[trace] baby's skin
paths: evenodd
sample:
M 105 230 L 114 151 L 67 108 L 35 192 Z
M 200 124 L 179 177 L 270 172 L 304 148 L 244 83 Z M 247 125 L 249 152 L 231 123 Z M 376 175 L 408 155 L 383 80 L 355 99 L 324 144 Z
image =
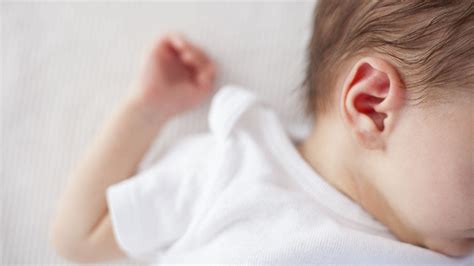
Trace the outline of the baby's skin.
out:
M 206 53 L 179 34 L 170 33 L 156 41 L 147 52 L 140 74 L 132 84 L 132 91 L 119 105 L 88 150 L 72 172 L 67 185 L 59 201 L 57 213 L 52 222 L 50 241 L 60 255 L 70 260 L 87 263 L 113 260 L 126 257 L 115 241 L 106 201 L 106 189 L 113 184 L 117 183 L 133 175 L 144 155 L 164 124 L 172 118 L 197 106 L 212 94 L 216 71 L 215 64 Z

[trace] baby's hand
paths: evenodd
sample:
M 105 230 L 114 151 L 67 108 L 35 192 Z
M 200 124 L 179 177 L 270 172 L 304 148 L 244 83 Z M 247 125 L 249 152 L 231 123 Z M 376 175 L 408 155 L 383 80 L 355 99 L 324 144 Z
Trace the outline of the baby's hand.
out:
M 215 76 L 215 68 L 214 64 L 208 56 L 200 49 L 185 39 L 180 35 L 176 34 L 168 34 L 154 44 L 145 61 L 144 67 L 138 79 L 138 91 L 134 91 L 140 103 L 144 105 L 146 109 L 157 115 L 167 117 L 171 117 L 188 110 L 196 106 L 207 98 L 211 93 Z

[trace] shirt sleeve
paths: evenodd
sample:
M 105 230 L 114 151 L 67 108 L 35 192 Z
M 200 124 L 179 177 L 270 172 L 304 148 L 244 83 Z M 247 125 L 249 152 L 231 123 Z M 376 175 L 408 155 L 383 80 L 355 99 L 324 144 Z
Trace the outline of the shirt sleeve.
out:
M 107 203 L 112 222 L 115 237 L 120 248 L 131 258 L 147 261 L 154 260 L 177 240 L 185 231 L 189 224 L 202 190 L 206 183 L 206 176 L 202 171 L 214 146 L 212 135 L 200 135 L 182 140 L 155 165 L 132 177 L 111 186 L 106 190 Z

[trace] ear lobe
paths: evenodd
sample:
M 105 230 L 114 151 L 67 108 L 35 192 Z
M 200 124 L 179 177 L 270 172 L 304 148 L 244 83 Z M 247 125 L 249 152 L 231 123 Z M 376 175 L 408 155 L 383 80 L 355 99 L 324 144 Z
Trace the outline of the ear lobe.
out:
M 394 118 L 403 100 L 402 93 L 402 84 L 398 73 L 395 68 L 381 59 L 371 58 L 363 58 L 356 63 L 352 69 L 344 84 L 341 101 L 341 108 L 343 115 L 345 121 L 354 132 L 358 141 L 366 147 L 372 149 L 383 148 L 386 136 L 388 131 L 387 127 L 394 123 Z

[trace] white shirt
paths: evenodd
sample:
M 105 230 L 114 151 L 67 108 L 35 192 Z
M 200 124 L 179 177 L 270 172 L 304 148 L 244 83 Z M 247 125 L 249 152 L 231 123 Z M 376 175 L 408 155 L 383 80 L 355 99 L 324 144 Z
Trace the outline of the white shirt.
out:
M 354 263 L 372 264 L 389 263 L 439 263 L 468 264 L 474 257 L 455 260 L 429 250 L 398 241 L 386 228 L 375 220 L 358 205 L 342 194 L 318 176 L 299 154 L 274 112 L 259 102 L 253 93 L 235 86 L 228 86 L 221 89 L 213 99 L 209 115 L 210 133 L 191 137 L 183 140 L 169 152 L 156 165 L 133 177 L 113 185 L 107 189 L 107 199 L 115 236 L 121 249 L 131 258 L 156 263 L 249 263 L 253 264 Z

